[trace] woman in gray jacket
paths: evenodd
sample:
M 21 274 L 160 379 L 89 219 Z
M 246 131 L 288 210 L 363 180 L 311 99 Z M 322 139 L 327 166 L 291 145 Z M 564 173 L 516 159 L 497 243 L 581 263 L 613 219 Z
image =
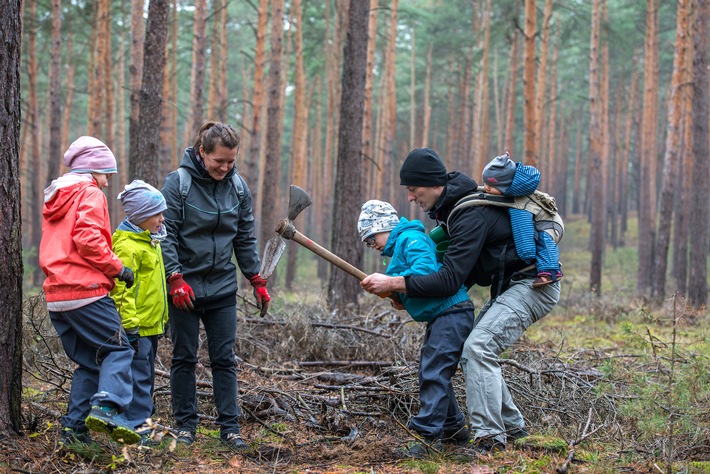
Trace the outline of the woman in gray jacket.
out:
M 235 168 L 240 142 L 238 134 L 231 126 L 216 122 L 207 122 L 201 127 L 194 145 L 185 150 L 179 170 L 172 172 L 166 177 L 162 190 L 168 208 L 164 212 L 167 239 L 161 244 L 169 288 L 169 320 L 173 349 L 171 372 L 172 411 L 177 423 L 178 441 L 187 444 L 194 443 L 198 420 L 195 369 L 198 358 L 200 320 L 205 329 L 213 379 L 214 396 L 221 439 L 234 450 L 241 451 L 250 449 L 240 435 L 236 362 L 234 350 L 236 339 L 236 302 L 237 280 L 236 267 L 232 261 L 233 254 L 240 270 L 253 286 L 258 306 L 265 315 L 270 300 L 265 281 L 258 273 L 260 265 L 254 228 L 251 193 Z

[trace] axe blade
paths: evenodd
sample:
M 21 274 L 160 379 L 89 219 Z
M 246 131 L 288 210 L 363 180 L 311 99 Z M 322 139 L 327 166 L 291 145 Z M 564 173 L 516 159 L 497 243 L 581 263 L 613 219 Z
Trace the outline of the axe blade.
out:
M 286 247 L 286 243 L 280 235 L 277 235 L 266 242 L 264 253 L 261 264 L 260 274 L 262 278 L 267 279 L 272 275 Z
M 291 184 L 290 187 L 289 201 L 288 218 L 292 222 L 301 212 L 312 204 L 312 200 L 305 190 L 296 185 Z

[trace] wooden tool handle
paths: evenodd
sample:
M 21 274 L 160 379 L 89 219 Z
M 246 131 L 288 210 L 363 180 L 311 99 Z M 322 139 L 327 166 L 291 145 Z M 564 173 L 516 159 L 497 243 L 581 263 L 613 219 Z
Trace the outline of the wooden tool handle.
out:
M 291 239 L 324 259 L 334 265 L 361 281 L 368 275 L 341 258 L 314 242 L 298 231 L 294 229 L 294 233 Z

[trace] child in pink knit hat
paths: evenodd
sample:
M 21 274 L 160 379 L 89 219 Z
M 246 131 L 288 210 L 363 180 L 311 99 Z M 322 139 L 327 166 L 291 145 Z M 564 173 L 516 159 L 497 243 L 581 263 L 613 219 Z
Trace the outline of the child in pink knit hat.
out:
M 134 353 L 121 324 L 121 319 L 109 294 L 118 279 L 130 287 L 134 281 L 133 273 L 112 250 L 111 231 L 106 197 L 101 189 L 107 187 L 109 177 L 117 172 L 115 157 L 108 147 L 96 138 L 84 136 L 73 142 L 63 157 L 71 171 L 56 179 L 44 191 L 42 234 L 39 252 L 39 263 L 47 278 L 43 285 L 50 317 L 68 357 L 79 366 L 74 371 L 66 415 L 61 420 L 60 444 L 67 446 L 77 443 L 87 444 L 92 442 L 88 429 L 108 433 L 116 441 L 129 444 L 138 442 L 140 437 L 121 415 L 132 400 L 131 365 Z

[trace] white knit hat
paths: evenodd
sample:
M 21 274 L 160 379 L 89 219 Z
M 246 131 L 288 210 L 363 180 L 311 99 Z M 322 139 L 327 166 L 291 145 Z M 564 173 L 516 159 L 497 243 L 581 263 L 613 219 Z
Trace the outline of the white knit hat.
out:
M 363 241 L 372 235 L 393 230 L 399 224 L 399 218 L 396 211 L 391 204 L 383 201 L 375 200 L 371 200 L 364 203 L 358 220 L 358 230 L 360 238 Z

